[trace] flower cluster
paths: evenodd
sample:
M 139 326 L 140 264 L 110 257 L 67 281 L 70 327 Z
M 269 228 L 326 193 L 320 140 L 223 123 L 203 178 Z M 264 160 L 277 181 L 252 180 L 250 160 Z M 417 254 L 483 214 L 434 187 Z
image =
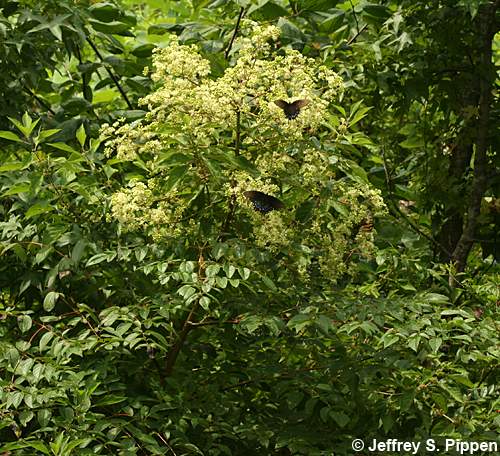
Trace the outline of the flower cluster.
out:
M 139 162 L 156 177 L 133 182 L 112 197 L 112 215 L 130 230 L 143 229 L 159 241 L 197 233 L 212 233 L 214 239 L 220 239 L 220 230 L 229 230 L 227 220 L 238 218 L 246 220 L 251 228 L 233 234 L 251 245 L 269 252 L 283 252 L 299 274 L 307 275 L 312 263 L 334 281 L 348 270 L 348 259 L 354 254 L 367 254 L 373 250 L 373 233 L 358 228 L 370 214 L 375 215 L 384 208 L 380 195 L 368 185 L 338 181 L 337 158 L 310 137 L 320 133 L 331 103 L 342 89 L 342 80 L 335 72 L 294 50 L 278 46 L 280 31 L 278 27 L 245 22 L 241 37 L 234 42 L 230 66 L 217 78 L 210 74 L 210 63 L 199 54 L 195 46 L 184 46 L 173 36 L 170 44 L 154 53 L 151 77 L 159 87 L 140 102 L 148 110 L 145 119 L 129 125 L 120 122 L 102 127 L 102 136 L 106 138 L 106 153 L 125 161 Z M 259 191 L 283 200 L 284 208 L 264 213 L 258 212 L 244 194 L 248 190 Z M 284 108 L 296 100 L 307 100 L 291 115 Z
M 173 190 L 159 197 L 154 191 L 156 184 L 156 179 L 151 179 L 147 185 L 143 182 L 132 180 L 127 187 L 113 194 L 111 198 L 112 211 L 111 215 L 129 230 L 136 230 L 140 229 L 148 231 L 154 239 L 162 239 L 179 236 L 183 229 L 178 223 L 181 219 L 186 208 L 183 200 L 178 197 L 177 192 Z

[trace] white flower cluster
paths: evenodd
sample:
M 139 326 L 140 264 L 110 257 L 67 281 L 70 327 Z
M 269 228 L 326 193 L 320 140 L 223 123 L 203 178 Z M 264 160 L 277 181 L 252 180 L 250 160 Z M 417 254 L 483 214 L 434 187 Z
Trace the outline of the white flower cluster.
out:
M 209 199 L 209 209 L 222 195 L 226 212 L 231 214 L 235 205 L 252 223 L 251 242 L 270 251 L 287 251 L 292 258 L 296 249 L 296 266 L 299 273 L 305 273 L 314 256 L 322 272 L 334 280 L 347 270 L 345 259 L 356 249 L 357 242 L 365 253 L 371 251 L 373 233 L 356 230 L 369 213 L 375 214 L 384 207 L 380 194 L 366 185 L 349 185 L 336 181 L 336 170 L 330 157 L 311 137 L 320 130 L 328 115 L 328 107 L 342 89 L 342 80 L 335 72 L 292 49 L 279 48 L 280 29 L 271 25 L 259 25 L 246 21 L 243 28 L 243 36 L 234 42 L 231 64 L 220 77 L 212 77 L 210 63 L 199 54 L 195 46 L 181 45 L 176 37 L 172 37 L 170 44 L 154 53 L 151 76 L 159 88 L 141 101 L 148 111 L 144 120 L 128 125 L 121 122 L 103 127 L 102 134 L 106 139 L 106 153 L 122 160 L 142 161 L 156 177 L 146 183 L 135 181 L 112 197 L 112 215 L 130 229 L 145 229 L 158 240 L 197 232 L 195 219 L 187 217 L 197 188 Z M 271 195 L 287 194 L 289 199 L 284 210 L 260 213 L 244 195 L 250 189 Z M 293 115 L 287 114 L 284 106 L 297 100 L 306 100 Z M 303 206 L 304 220 L 296 221 L 294 210 Z M 162 186 L 177 174 L 181 176 L 165 191 Z M 249 166 L 240 166 L 238 160 L 246 160 Z M 311 257 L 305 261 L 305 252 Z

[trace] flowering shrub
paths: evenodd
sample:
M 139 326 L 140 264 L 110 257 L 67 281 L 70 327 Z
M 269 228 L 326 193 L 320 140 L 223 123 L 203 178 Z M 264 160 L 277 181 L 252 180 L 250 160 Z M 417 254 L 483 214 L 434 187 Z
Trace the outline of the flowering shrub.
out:
M 343 131 L 325 131 L 323 125 L 329 116 L 328 108 L 342 90 L 342 80 L 336 73 L 295 50 L 277 48 L 280 31 L 276 26 L 262 26 L 247 22 L 245 35 L 235 42 L 232 63 L 220 77 L 211 77 L 210 63 L 201 56 L 194 45 L 181 45 L 174 36 L 167 47 L 155 50 L 151 78 L 158 83 L 158 89 L 141 101 L 147 108 L 146 118 L 131 125 L 116 123 L 102 128 L 108 155 L 140 166 L 142 173 L 139 178 L 136 173 L 127 186 L 112 197 L 112 214 L 128 230 L 146 230 L 154 239 L 166 242 L 191 236 L 196 245 L 212 244 L 229 237 L 281 254 L 289 268 L 302 276 L 307 276 L 310 264 L 317 261 L 323 274 L 334 281 L 349 270 L 349 260 L 373 252 L 372 232 L 359 229 L 364 220 L 383 211 L 383 203 L 378 191 L 365 182 L 353 182 L 339 168 L 344 159 L 335 146 Z M 268 214 L 255 211 L 244 195 L 250 189 L 277 196 L 284 201 L 285 209 Z M 304 100 L 308 102 L 294 118 L 288 118 L 283 109 L 275 103 L 279 100 L 287 101 Z

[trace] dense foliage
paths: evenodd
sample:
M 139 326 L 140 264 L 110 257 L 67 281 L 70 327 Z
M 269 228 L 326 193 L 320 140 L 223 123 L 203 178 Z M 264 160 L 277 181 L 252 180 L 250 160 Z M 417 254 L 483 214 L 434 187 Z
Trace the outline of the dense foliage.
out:
M 500 202 L 498 194 L 500 2 L 496 0 L 382 1 L 278 0 L 102 2 L 9 0 L 0 2 L 0 95 L 3 107 L 0 113 L 0 451 L 11 455 L 257 454 L 350 455 L 352 439 L 394 439 L 419 441 L 427 438 L 496 441 L 500 424 L 499 250 Z M 249 191 L 272 195 L 282 202 L 269 210 L 256 204 Z M 279 101 L 308 100 L 291 116 Z

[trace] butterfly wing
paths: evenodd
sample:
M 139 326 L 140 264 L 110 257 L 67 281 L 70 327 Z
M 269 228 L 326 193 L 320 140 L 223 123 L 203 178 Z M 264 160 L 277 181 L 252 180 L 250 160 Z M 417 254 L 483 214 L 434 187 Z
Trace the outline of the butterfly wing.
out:
M 283 208 L 284 204 L 278 199 L 270 195 L 257 191 L 246 191 L 243 195 L 253 203 L 254 209 L 260 212 L 265 213 L 269 212 L 273 210 L 278 210 Z
M 306 99 L 300 99 L 302 100 L 297 100 L 291 103 L 289 103 L 284 100 L 279 100 L 275 101 L 276 105 L 283 109 L 286 117 L 290 120 L 296 118 L 299 114 L 302 107 L 306 106 L 310 101 Z
M 300 99 L 302 100 L 297 100 L 290 104 L 293 106 L 297 109 L 299 110 L 309 104 L 309 100 L 305 99 Z
M 274 103 L 279 107 L 285 110 L 290 104 L 284 100 L 276 100 Z

